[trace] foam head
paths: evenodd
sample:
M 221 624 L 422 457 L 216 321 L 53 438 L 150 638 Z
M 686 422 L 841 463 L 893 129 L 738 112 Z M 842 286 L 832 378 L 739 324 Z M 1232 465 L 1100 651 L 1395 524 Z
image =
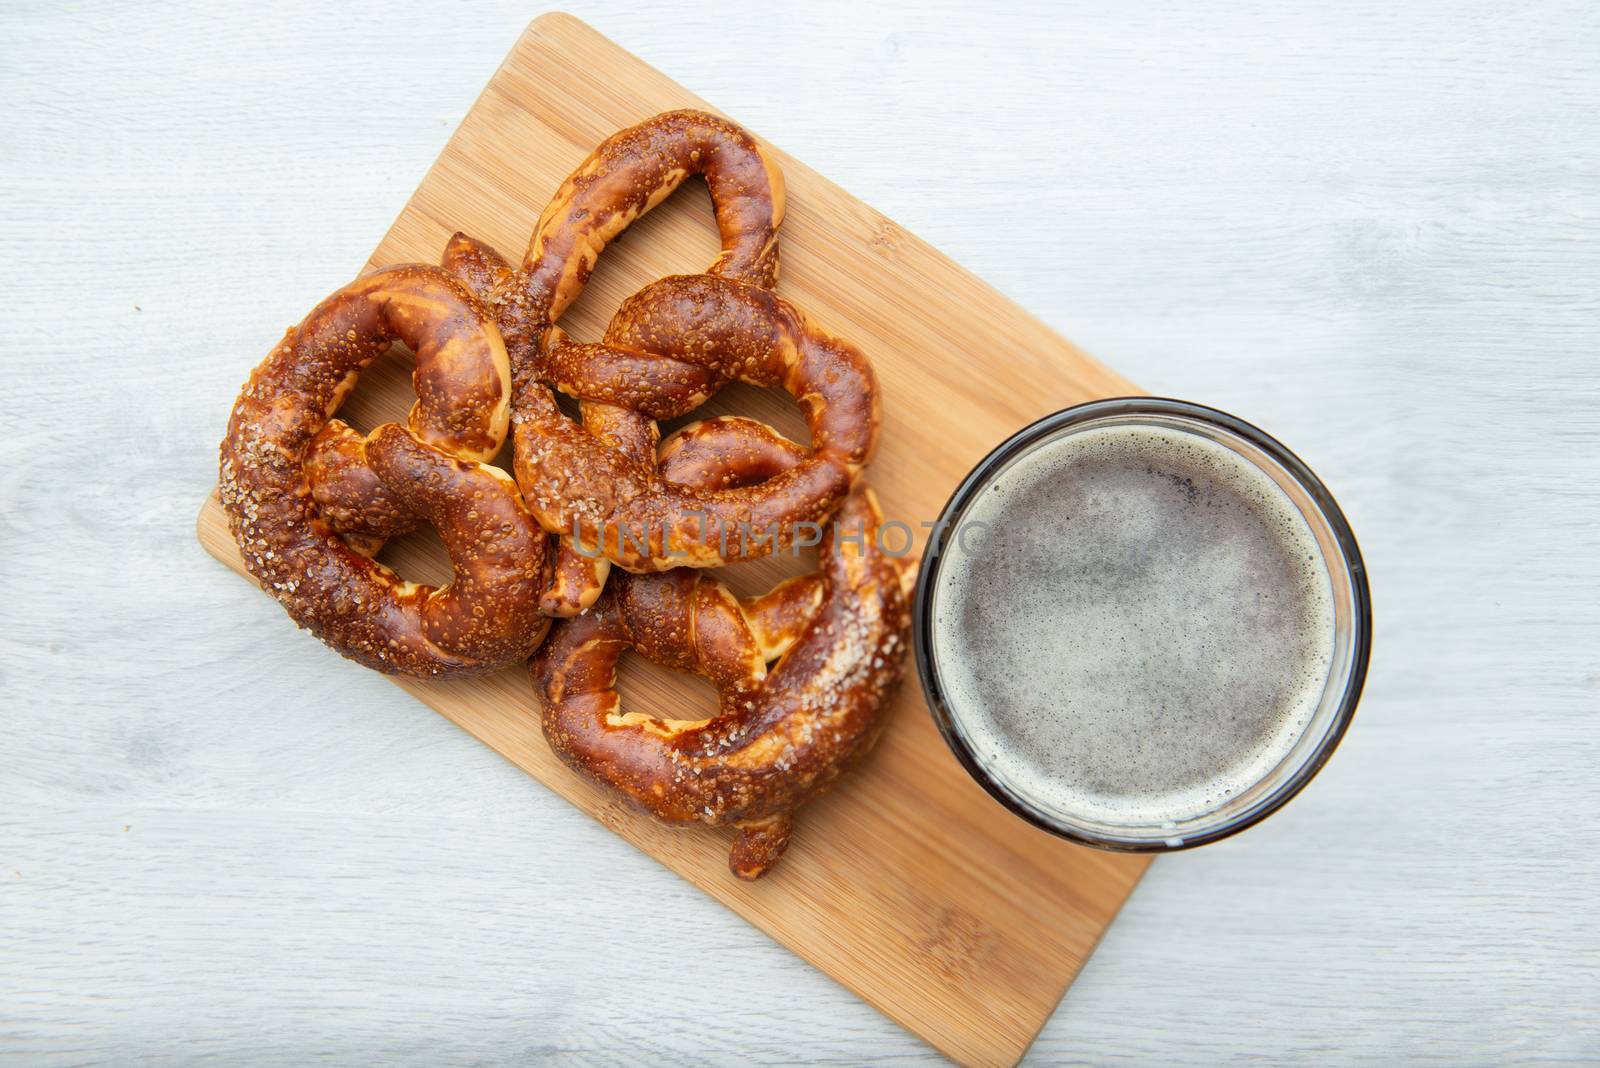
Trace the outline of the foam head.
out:
M 1180 845 L 1263 800 L 1262 789 L 1300 766 L 1329 727 L 1352 661 L 1348 625 L 1341 631 L 1340 606 L 1352 607 L 1343 555 L 1292 480 L 1243 443 L 1171 418 L 1112 418 L 1075 423 L 1017 448 L 969 488 L 923 580 L 925 677 L 934 676 L 942 724 L 992 791 L 1047 821 L 1123 847 Z

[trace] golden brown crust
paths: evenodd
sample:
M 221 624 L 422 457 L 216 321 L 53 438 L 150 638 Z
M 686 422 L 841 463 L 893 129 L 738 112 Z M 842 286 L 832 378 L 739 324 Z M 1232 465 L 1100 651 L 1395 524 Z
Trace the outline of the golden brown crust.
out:
M 407 508 L 387 488 L 366 459 L 366 437 L 335 417 L 314 438 L 305 466 L 311 494 L 325 520 L 365 555 L 373 556 L 386 539 L 415 529 L 421 525 L 421 518 Z
M 627 570 L 654 571 L 677 566 L 706 567 L 755 558 L 787 547 L 798 528 L 830 516 L 853 486 L 875 445 L 879 413 L 876 381 L 862 353 L 810 324 L 796 309 L 770 292 L 778 271 L 778 231 L 784 211 L 781 174 L 754 139 L 727 120 L 700 112 L 676 110 L 609 137 L 566 181 L 542 216 L 521 266 L 513 269 L 487 246 L 458 234 L 446 249 L 444 263 L 480 292 L 497 313 L 513 364 L 515 472 L 530 508 L 551 533 L 578 536 Z M 764 482 L 692 488 L 668 478 L 635 448 L 649 419 L 684 415 L 732 379 L 788 390 L 800 403 L 811 427 L 812 449 L 804 459 Z M 695 172 L 705 175 L 722 240 L 722 252 L 704 275 L 664 278 L 623 303 L 601 343 L 580 343 L 566 336 L 554 323 L 581 291 L 606 244 Z M 577 426 L 561 412 L 549 387 L 611 409 L 600 425 Z
M 847 500 L 824 544 L 821 576 L 792 580 L 764 598 L 740 603 L 718 582 L 689 568 L 648 575 L 615 574 L 594 610 L 557 625 L 531 664 L 531 675 L 544 708 L 543 727 L 553 749 L 569 766 L 622 792 L 663 821 L 738 826 L 729 866 L 742 878 L 755 878 L 770 868 L 787 843 L 791 814 L 868 749 L 880 730 L 882 709 L 902 673 L 910 616 L 899 564 L 876 544 L 880 514 L 869 492 L 860 488 Z M 705 721 L 666 721 L 623 709 L 616 688 L 616 660 L 629 647 L 662 666 L 703 675 L 719 689 L 720 712 Z
M 531 510 L 563 540 L 557 570 L 580 574 L 579 543 L 640 574 L 614 574 L 594 607 L 558 624 L 531 666 L 551 746 L 573 767 L 624 792 L 662 819 L 737 825 L 729 866 L 741 878 L 759 878 L 786 849 L 795 807 L 826 785 L 875 739 L 886 697 L 901 674 L 908 622 L 903 570 L 876 546 L 877 506 L 863 490 L 849 496 L 874 448 L 879 418 L 877 383 L 865 358 L 773 294 L 784 195 L 777 170 L 744 131 L 713 116 L 677 111 L 610 138 L 568 180 L 545 213 L 519 269 L 459 234 L 445 257 L 497 310 L 513 361 L 515 470 Z M 554 323 L 581 290 L 605 244 L 696 170 L 707 175 L 724 250 L 705 274 L 663 279 L 625 301 L 598 344 L 569 339 Z M 716 718 L 685 724 L 622 711 L 615 687 L 616 658 L 629 646 L 662 666 L 699 673 L 718 687 L 722 706 Z M 685 414 L 732 379 L 789 391 L 803 407 L 813 440 L 804 448 L 754 420 L 725 417 L 686 426 L 658 447 L 655 420 Z M 724 586 L 693 570 L 776 552 L 841 508 L 819 574 L 788 581 L 760 598 L 736 600 Z M 581 400 L 581 427 L 558 409 L 550 385 Z
M 703 174 L 711 195 L 723 249 L 708 272 L 771 289 L 778 276 L 778 231 L 784 214 L 784 190 L 780 172 L 753 138 L 736 124 L 707 113 L 686 109 L 659 114 L 608 138 L 570 175 L 541 215 L 525 257 L 518 288 L 511 300 L 523 309 L 535 329 L 556 321 L 579 295 L 604 247 L 634 221 L 662 201 L 690 174 Z
M 745 417 L 721 416 L 686 425 L 661 442 L 656 457 L 661 476 L 669 482 L 701 489 L 727 489 L 759 484 L 799 465 L 809 455 L 806 448 L 780 435 L 769 425 Z
M 878 392 L 870 366 L 858 350 L 814 328 L 789 304 L 767 291 L 708 275 L 667 277 L 625 301 L 607 334 L 608 343 L 678 359 L 699 361 L 728 377 L 760 386 L 786 389 L 801 403 L 813 437 L 809 455 L 791 468 L 759 484 L 720 490 L 691 489 L 664 478 L 654 464 L 631 458 L 567 419 L 544 386 L 519 392 L 514 423 L 515 469 L 529 507 L 548 530 L 565 533 L 578 529 L 587 544 L 599 544 L 609 559 L 628 570 L 651 571 L 676 566 L 707 567 L 756 558 L 786 548 L 801 524 L 823 521 L 841 503 L 873 452 L 879 419 Z
M 222 498 L 247 565 L 298 621 L 348 656 L 382 670 L 429 677 L 490 670 L 527 657 L 543 640 L 548 616 L 564 616 L 530 664 L 551 748 L 572 767 L 621 791 L 665 821 L 735 825 L 729 868 L 746 880 L 766 873 L 788 846 L 795 811 L 870 748 L 903 668 L 909 625 L 907 572 L 877 544 L 878 505 L 858 481 L 875 445 L 879 416 L 877 383 L 863 354 L 819 329 L 774 292 L 784 197 L 781 175 L 757 143 L 737 125 L 698 111 L 662 114 L 607 139 L 566 181 L 542 216 L 520 266 L 461 233 L 450 240 L 439 268 L 400 266 L 358 280 L 320 304 L 258 367 L 238 400 L 222 450 Z M 580 292 L 605 245 L 693 173 L 706 177 L 723 249 L 705 274 L 663 278 L 623 303 L 599 343 L 570 339 L 555 323 Z M 721 695 L 717 715 L 688 723 L 621 711 L 616 660 L 629 647 L 662 666 L 705 676 Z M 404 427 L 389 423 L 364 437 L 332 416 L 359 373 L 397 338 L 417 351 L 416 402 Z M 728 416 L 692 423 L 660 443 L 656 420 L 686 415 L 731 380 L 789 391 L 805 413 L 812 441 L 803 447 L 757 421 Z M 757 557 L 825 528 L 822 570 L 742 600 L 697 569 Z M 369 558 L 387 538 L 425 522 L 438 528 L 456 571 L 443 589 L 408 584 Z M 486 464 L 512 432 L 516 481 Z M 550 387 L 580 400 L 581 425 L 561 413 Z
M 377 670 L 426 677 L 483 672 L 514 664 L 532 652 L 548 627 L 536 607 L 546 576 L 547 537 L 529 515 L 511 478 L 484 463 L 503 444 L 508 420 L 509 372 L 502 339 L 478 299 L 439 268 L 402 265 L 359 278 L 324 301 L 257 366 L 237 401 L 221 449 L 220 496 L 247 567 L 299 623 L 345 655 Z M 404 427 L 387 423 L 363 439 L 341 424 L 328 430 L 329 420 L 364 369 L 398 338 L 418 354 L 413 379 L 419 397 Z M 408 583 L 361 553 L 409 521 L 428 522 L 438 530 L 455 567 L 455 579 L 442 589 Z M 321 512 L 314 479 L 334 516 Z M 351 531 L 354 546 L 339 535 L 335 523 Z
M 460 280 L 481 300 L 487 300 L 496 289 L 508 282 L 513 268 L 499 253 L 487 245 L 458 232 L 448 242 L 441 259 L 441 266 Z

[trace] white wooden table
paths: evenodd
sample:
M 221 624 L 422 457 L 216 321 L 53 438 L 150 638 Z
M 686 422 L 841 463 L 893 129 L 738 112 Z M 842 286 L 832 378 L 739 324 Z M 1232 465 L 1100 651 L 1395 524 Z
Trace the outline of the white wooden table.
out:
M 1233 409 L 1285 439 L 1334 487 L 1363 542 L 1379 626 L 1368 693 L 1353 731 L 1324 775 L 1282 815 L 1239 839 L 1157 863 L 1029 1056 L 1037 1063 L 1570 1063 L 1600 1058 L 1600 300 L 1600 15 L 1592 4 L 1372 4 L 1363 10 L 1237 11 L 1206 3 L 1017 7 L 921 0 L 833 5 L 584 5 L 575 13 L 937 245 L 1147 388 Z M 0 1060 L 30 1063 L 683 1063 L 933 1061 L 929 1049 L 394 688 L 293 630 L 277 607 L 203 555 L 190 532 L 231 397 L 276 334 L 359 266 L 534 9 L 489 1 L 446 12 L 402 5 L 261 5 L 255 13 L 36 0 L 0 11 L 0 249 L 6 299 L 0 507 Z

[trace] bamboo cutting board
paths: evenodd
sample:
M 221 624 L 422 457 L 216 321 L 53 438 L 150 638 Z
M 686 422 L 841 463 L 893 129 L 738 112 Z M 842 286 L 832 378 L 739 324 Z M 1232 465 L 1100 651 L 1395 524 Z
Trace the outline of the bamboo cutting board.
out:
M 858 771 L 800 813 L 794 845 L 771 877 L 742 884 L 726 871 L 726 834 L 711 829 L 670 830 L 640 815 L 558 763 L 543 741 L 528 681 L 521 670 L 466 682 L 398 684 L 954 1059 L 971 1064 L 1008 1064 L 1019 1060 L 1143 872 L 1146 859 L 1077 848 L 1034 829 L 993 802 L 956 764 L 927 714 L 912 669 L 878 749 Z M 1089 399 L 1138 391 L 933 249 L 779 150 L 789 193 L 779 290 L 831 332 L 857 343 L 874 361 L 885 399 L 880 451 L 867 475 L 889 515 L 913 526 L 934 518 L 960 478 L 998 441 L 1042 414 Z M 708 105 L 571 16 L 551 13 L 529 26 L 367 264 L 436 262 L 448 236 L 459 229 L 519 256 L 543 207 L 561 181 L 605 136 L 664 109 Z M 659 276 L 705 269 L 719 247 L 704 186 L 697 181 L 635 225 L 603 257 L 583 298 L 563 321 L 577 337 L 597 337 L 621 299 Z M 679 719 L 703 715 L 712 692 L 698 681 L 629 662 L 621 682 L 631 704 Z M 341 414 L 363 428 L 403 417 L 412 400 L 407 365 L 396 357 L 371 368 Z M 765 419 L 804 441 L 806 430 L 790 398 L 734 385 L 696 414 L 735 411 Z M 413 535 L 386 547 L 383 557 L 409 578 L 443 582 L 449 573 L 437 540 Z M 199 515 L 199 539 L 214 556 L 244 573 L 214 493 Z M 751 592 L 815 563 L 768 560 L 721 572 L 739 593 Z M 263 326 L 261 352 L 237 354 L 240 378 L 307 306 L 280 310 Z M 217 397 L 219 427 L 229 398 Z

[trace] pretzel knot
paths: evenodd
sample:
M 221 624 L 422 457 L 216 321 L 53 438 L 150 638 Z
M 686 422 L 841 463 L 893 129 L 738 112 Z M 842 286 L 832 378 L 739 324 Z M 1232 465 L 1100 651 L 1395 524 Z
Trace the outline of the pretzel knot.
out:
M 558 624 L 530 665 L 535 687 L 543 702 L 543 729 L 554 751 L 573 768 L 624 793 L 660 819 L 678 823 L 733 824 L 737 829 L 729 866 L 739 878 L 757 879 L 777 861 L 788 844 L 794 810 L 826 786 L 871 745 L 881 726 L 881 713 L 901 674 L 909 614 L 903 569 L 877 545 L 880 512 L 870 492 L 862 487 L 850 495 L 823 541 L 821 574 L 789 580 L 759 599 L 737 600 L 724 585 L 692 569 L 612 576 L 600 601 L 587 613 Z M 719 714 L 701 721 L 666 720 L 622 709 L 615 682 L 618 657 L 628 647 L 666 668 L 700 674 L 718 688 Z
M 514 469 L 530 509 L 547 531 L 567 535 L 631 572 L 718 566 L 789 548 L 799 528 L 828 517 L 844 500 L 873 452 L 879 420 L 878 388 L 871 367 L 859 350 L 821 330 L 770 290 L 776 280 L 784 194 L 780 173 L 750 136 L 732 123 L 698 111 L 663 114 L 608 139 L 564 184 L 540 220 L 522 265 L 514 269 L 492 249 L 457 233 L 444 254 L 444 263 L 495 307 L 510 350 L 514 379 Z M 653 420 L 684 415 L 734 379 L 786 390 L 800 402 L 811 430 L 811 448 L 801 461 L 760 484 L 705 489 L 671 481 L 655 465 Z M 661 279 L 624 302 L 600 343 L 576 343 L 554 324 L 580 292 L 605 245 L 693 173 L 705 175 L 724 249 L 705 274 Z M 582 400 L 584 427 L 564 416 L 546 383 Z M 546 608 L 569 616 L 587 605 L 571 603 Z M 557 570 L 577 573 L 568 550 Z
M 487 463 L 499 450 L 507 434 L 511 375 L 501 335 L 479 300 L 441 268 L 402 265 L 359 278 L 320 303 L 255 369 L 237 401 L 221 448 L 220 496 L 247 568 L 296 620 L 342 654 L 381 671 L 426 677 L 484 672 L 524 660 L 538 644 L 549 625 L 537 608 L 547 571 L 548 538 L 525 508 L 513 479 Z M 413 381 L 418 397 L 405 425 L 383 424 L 364 438 L 332 416 L 366 367 L 399 339 L 417 353 Z M 385 537 L 425 522 L 436 527 L 456 569 L 453 581 L 441 588 L 409 583 L 369 557 Z
M 744 879 L 763 875 L 786 849 L 794 812 L 870 748 L 904 664 L 909 572 L 878 545 L 879 506 L 859 478 L 874 449 L 880 415 L 877 382 L 864 356 L 775 295 L 784 194 L 781 174 L 747 132 L 713 115 L 679 110 L 609 137 L 566 181 L 539 221 L 522 264 L 514 268 L 489 247 L 457 233 L 438 267 L 397 266 L 358 279 L 325 300 L 258 365 L 236 402 L 221 452 L 221 498 L 247 567 L 298 621 L 345 655 L 383 671 L 430 677 L 490 671 L 529 658 L 549 744 L 573 768 L 619 790 L 665 821 L 736 825 L 730 865 Z M 582 289 L 606 244 L 693 173 L 706 177 L 723 249 L 706 273 L 662 278 L 623 302 L 599 343 L 576 342 L 555 324 Z M 719 690 L 719 711 L 708 720 L 676 721 L 621 710 L 614 668 L 628 647 L 667 668 L 701 674 Z M 361 373 L 398 339 L 416 352 L 415 403 L 404 426 L 389 423 L 364 436 L 333 416 Z M 731 380 L 787 390 L 801 405 L 812 439 L 804 446 L 751 419 L 725 416 L 690 424 L 661 442 L 656 420 L 685 416 Z M 822 570 L 743 601 L 698 569 L 766 556 L 824 528 Z M 442 589 L 405 582 L 372 558 L 386 539 L 427 522 L 439 531 L 456 573 Z M 488 463 L 513 434 L 515 480 Z M 581 426 L 558 408 L 551 386 L 580 400 Z

